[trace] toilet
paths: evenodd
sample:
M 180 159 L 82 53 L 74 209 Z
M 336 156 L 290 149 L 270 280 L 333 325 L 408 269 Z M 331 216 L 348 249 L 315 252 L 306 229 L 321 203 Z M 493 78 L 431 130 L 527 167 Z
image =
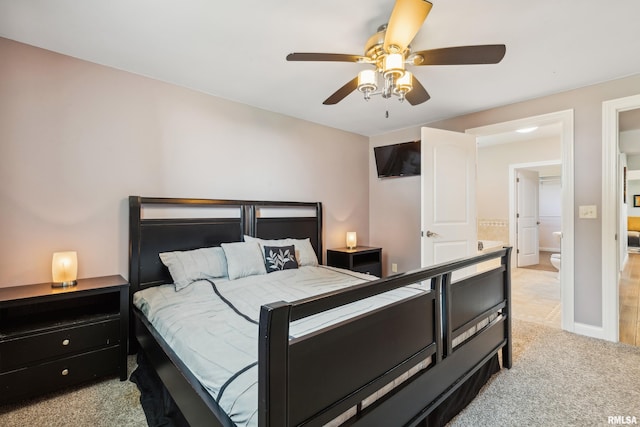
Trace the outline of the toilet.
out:
M 561 253 L 552 253 L 550 257 L 550 262 L 554 268 L 555 268 L 559 271 L 560 271 L 561 265 Z M 561 240 L 562 233 L 558 231 L 551 233 L 559 240 Z

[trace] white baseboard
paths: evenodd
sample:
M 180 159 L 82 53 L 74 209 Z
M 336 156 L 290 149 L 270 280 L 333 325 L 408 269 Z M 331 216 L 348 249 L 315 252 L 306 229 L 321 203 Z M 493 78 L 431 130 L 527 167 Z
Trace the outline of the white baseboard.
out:
M 561 249 L 559 248 L 543 247 L 539 247 L 540 252 L 541 251 L 545 251 L 550 252 L 560 253 Z
M 604 332 L 603 327 L 601 327 L 575 322 L 574 325 L 574 333 L 594 338 L 605 339 L 605 335 Z

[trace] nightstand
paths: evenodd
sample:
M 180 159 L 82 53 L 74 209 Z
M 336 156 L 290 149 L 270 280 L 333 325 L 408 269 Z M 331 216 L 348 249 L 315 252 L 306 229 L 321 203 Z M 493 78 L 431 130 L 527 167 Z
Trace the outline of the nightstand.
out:
M 52 391 L 104 376 L 117 374 L 123 382 L 127 377 L 127 346 L 129 315 L 129 284 L 120 275 L 77 280 L 77 286 L 65 288 L 52 288 L 50 283 L 0 288 L 0 402 L 26 398 Z
M 382 249 L 377 247 L 359 246 L 353 249 L 344 248 L 332 249 L 327 250 L 327 265 L 335 267 L 343 268 L 363 273 L 370 274 L 381 277 L 382 273 Z

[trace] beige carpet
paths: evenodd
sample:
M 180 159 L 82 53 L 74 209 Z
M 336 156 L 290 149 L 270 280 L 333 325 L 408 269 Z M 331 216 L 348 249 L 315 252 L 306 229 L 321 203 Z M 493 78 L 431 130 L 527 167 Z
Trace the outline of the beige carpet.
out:
M 117 377 L 101 380 L 81 387 L 47 395 L 11 405 L 0 405 L 0 426 L 5 427 L 101 427 L 142 427 L 147 426 L 146 420 L 139 401 L 139 392 L 136 385 L 129 381 L 120 381 Z M 129 356 L 129 374 L 135 367 L 135 356 Z M 37 387 L 37 383 L 32 386 Z
M 471 404 L 449 423 L 449 427 L 484 426 L 610 426 L 610 416 L 635 417 L 640 422 L 640 348 L 624 344 L 607 342 L 516 319 L 513 323 L 514 353 L 513 368 L 497 373 Z

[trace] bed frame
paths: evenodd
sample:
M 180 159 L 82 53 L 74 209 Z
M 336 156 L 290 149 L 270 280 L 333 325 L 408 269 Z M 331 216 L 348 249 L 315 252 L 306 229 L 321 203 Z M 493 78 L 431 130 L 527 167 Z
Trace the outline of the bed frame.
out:
M 358 426 L 423 425 L 430 414 L 488 362 L 501 354 L 503 367 L 511 368 L 510 247 L 497 251 L 394 276 L 296 302 L 275 302 L 262 307 L 259 322 L 259 427 L 273 427 L 324 424 L 350 409 L 358 411 L 343 425 Z M 158 259 L 158 253 L 171 250 L 186 250 L 242 240 L 244 234 L 267 239 L 309 237 L 322 264 L 322 207 L 320 203 L 278 202 L 197 199 L 145 198 L 130 196 L 130 281 L 132 293 L 147 287 L 170 282 L 170 275 Z M 190 425 L 235 426 L 142 314 L 132 308 L 133 324 L 131 351 L 139 348 L 153 367 Z M 430 283 L 431 290 L 299 338 L 289 339 L 289 322 L 351 302 L 418 282 Z M 163 214 L 153 219 L 147 218 L 146 209 L 155 211 L 158 207 L 233 210 L 235 215 L 179 218 Z M 500 259 L 499 266 L 452 283 L 452 272 L 495 259 Z M 413 375 L 365 407 L 361 402 L 410 371 Z M 454 348 L 453 340 L 484 319 L 487 324 Z M 415 365 L 427 358 L 430 366 L 415 373 Z

